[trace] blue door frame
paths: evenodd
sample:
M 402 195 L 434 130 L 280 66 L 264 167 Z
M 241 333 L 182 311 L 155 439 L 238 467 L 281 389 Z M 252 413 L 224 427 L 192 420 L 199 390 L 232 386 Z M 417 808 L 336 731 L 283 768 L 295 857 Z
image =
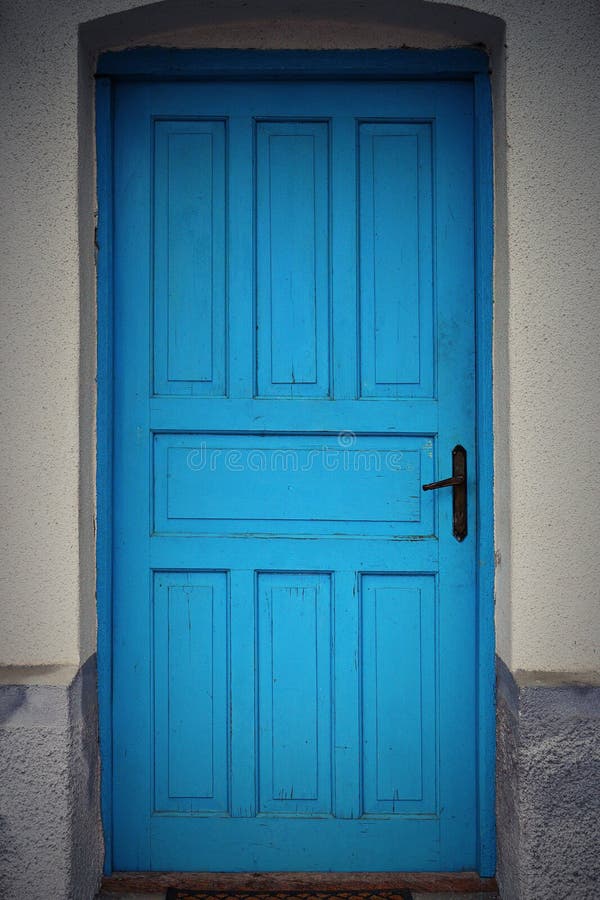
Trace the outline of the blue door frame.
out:
M 478 626 L 478 761 L 479 873 L 486 877 L 495 872 L 495 696 L 494 691 L 495 653 L 493 605 L 494 565 L 493 534 L 492 303 L 493 224 L 492 115 L 488 56 L 476 50 L 422 51 L 194 51 L 145 49 L 106 53 L 100 58 L 97 71 L 96 112 L 98 216 L 97 485 L 97 579 L 100 742 L 102 761 L 102 812 L 105 842 L 105 873 L 112 872 L 112 511 L 112 337 L 113 329 L 112 240 L 112 174 L 112 99 L 115 80 L 153 80 L 276 79 L 284 74 L 286 79 L 451 79 L 471 81 L 474 87 L 475 158 L 475 262 L 477 417 L 476 429 L 478 448 L 477 494 Z

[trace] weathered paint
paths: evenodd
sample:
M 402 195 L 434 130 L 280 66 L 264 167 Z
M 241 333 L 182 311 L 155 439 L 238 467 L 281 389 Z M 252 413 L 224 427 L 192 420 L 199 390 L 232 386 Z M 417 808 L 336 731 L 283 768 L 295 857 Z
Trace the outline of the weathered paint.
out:
M 434 501 L 423 501 L 419 484 L 434 477 L 433 462 L 440 468 L 460 436 L 475 459 L 473 394 L 474 295 L 472 210 L 464 213 L 463 206 L 473 201 L 472 160 L 470 164 L 473 97 L 468 84 L 378 86 L 376 95 L 368 86 L 319 88 L 308 85 L 289 86 L 282 91 L 256 84 L 251 90 L 226 86 L 206 93 L 200 86 L 149 88 L 138 85 L 117 88 L 117 297 L 129 298 L 127 305 L 117 303 L 117 396 L 139 396 L 137 406 L 122 405 L 117 413 L 117 484 L 127 485 L 127 495 L 116 491 L 116 606 L 121 624 L 116 626 L 116 866 L 129 868 L 449 868 L 491 864 L 487 847 L 478 856 L 473 778 L 476 744 L 474 742 L 475 682 L 455 667 L 474 665 L 474 581 L 469 589 L 469 566 L 476 547 L 473 538 L 462 547 L 469 555 L 453 561 L 459 547 L 451 536 L 450 497 L 441 498 L 437 520 L 428 521 Z M 204 615 L 205 595 L 214 614 L 216 597 L 231 606 L 231 637 L 215 632 L 216 647 L 231 643 L 231 687 L 226 681 L 217 682 L 214 667 L 211 677 L 214 691 L 232 691 L 234 711 L 244 710 L 232 731 L 232 745 L 218 753 L 213 749 L 219 733 L 228 732 L 232 724 L 215 719 L 208 734 L 207 759 L 231 761 L 220 775 L 212 763 L 205 775 L 182 761 L 190 775 L 180 774 L 176 783 L 188 784 L 188 796 L 197 778 L 208 778 L 204 794 L 181 797 L 181 789 L 171 785 L 171 762 L 165 757 L 167 769 L 161 768 L 164 733 L 184 726 L 185 714 L 162 722 L 162 681 L 158 679 L 155 699 L 155 773 L 145 763 L 144 746 L 149 739 L 148 698 L 135 689 L 139 702 L 132 709 L 117 685 L 133 685 L 150 663 L 144 623 L 135 610 L 148 601 L 137 599 L 127 611 L 144 581 L 141 565 L 146 540 L 136 526 L 150 509 L 145 493 L 144 459 L 148 459 L 140 426 L 149 394 L 144 386 L 148 364 L 142 360 L 147 345 L 143 303 L 130 304 L 134 292 L 148 285 L 139 268 L 148 244 L 143 235 L 150 225 L 140 191 L 150 184 L 146 130 L 133 130 L 137 115 L 141 124 L 155 102 L 164 111 L 157 127 L 154 186 L 155 303 L 161 305 L 161 295 L 167 289 L 171 305 L 186 297 L 176 282 L 163 283 L 163 246 L 168 234 L 167 254 L 174 254 L 181 266 L 191 264 L 181 255 L 178 227 L 181 216 L 192 231 L 181 232 L 187 242 L 194 228 L 193 211 L 180 206 L 178 180 L 187 165 L 186 147 L 193 140 L 196 153 L 207 135 L 214 145 L 224 103 L 236 115 L 226 123 L 231 128 L 228 177 L 231 221 L 240 229 L 229 245 L 235 261 L 251 232 L 243 226 L 248 213 L 242 194 L 230 189 L 253 178 L 246 151 L 252 123 L 239 117 L 246 109 L 271 117 L 288 113 L 291 104 L 305 124 L 257 125 L 257 323 L 262 324 L 261 304 L 278 292 L 288 303 L 288 318 L 296 318 L 296 328 L 291 333 L 270 309 L 265 334 L 256 347 L 256 377 L 253 380 L 250 335 L 253 331 L 245 311 L 248 279 L 239 279 L 229 288 L 230 321 L 237 326 L 229 335 L 229 372 L 222 369 L 222 360 L 199 370 L 195 346 L 185 340 L 154 353 L 152 427 L 162 432 L 154 435 L 153 465 L 157 490 L 153 503 L 151 565 L 160 570 L 190 569 L 194 544 L 189 544 L 190 535 L 213 534 L 199 539 L 204 563 L 211 571 L 189 571 L 181 583 L 189 604 L 193 595 L 195 615 Z M 258 796 L 244 772 L 253 756 L 252 652 L 248 657 L 242 636 L 253 624 L 252 569 L 263 572 L 256 583 L 258 599 L 266 579 L 283 579 L 277 590 L 309 604 L 321 597 L 326 604 L 319 628 L 315 622 L 305 634 L 319 633 L 316 658 L 327 650 L 331 637 L 325 624 L 333 615 L 333 591 L 335 586 L 336 679 L 316 683 L 319 763 L 311 762 L 307 737 L 306 751 L 293 762 L 287 749 L 280 760 L 273 743 L 273 767 L 270 775 L 261 739 L 258 739 L 261 787 Z M 404 647 L 408 669 L 416 667 L 423 682 L 416 694 L 409 676 L 406 696 L 422 697 L 416 708 L 403 710 L 413 724 L 395 722 L 392 680 L 379 674 L 374 683 L 392 688 L 388 704 L 383 693 L 364 709 L 380 709 L 372 723 L 364 719 L 363 786 L 357 781 L 361 754 L 353 696 L 361 678 L 364 692 L 369 690 L 370 597 L 378 599 L 374 628 L 385 627 L 374 646 L 383 646 L 384 634 L 392 635 L 398 601 L 409 603 L 396 638 L 406 634 Z M 262 499 L 258 483 L 264 468 L 254 469 L 250 455 L 258 453 L 268 463 L 272 456 L 291 451 L 302 456 L 326 450 L 350 456 L 369 453 L 378 463 L 384 454 L 404 458 L 392 484 L 379 483 L 387 472 L 377 465 L 375 481 L 366 471 L 350 465 L 333 478 L 321 479 L 319 464 L 299 467 L 308 473 L 302 480 L 266 466 L 270 472 L 267 491 Z M 389 317 L 396 314 L 383 279 L 395 272 L 395 257 L 384 242 L 391 211 L 386 205 L 396 189 L 396 178 L 419 171 L 418 192 L 408 182 L 398 185 L 394 216 L 404 203 L 404 222 L 393 243 L 410 251 L 403 265 L 403 287 L 408 305 L 416 303 L 421 306 L 418 329 L 408 319 L 393 323 Z M 178 658 L 175 646 L 164 656 L 160 634 L 179 640 L 175 575 L 159 572 L 147 599 L 154 597 L 154 638 L 160 642 L 153 648 L 155 678 L 164 669 L 161 660 Z M 364 280 L 359 285 L 360 306 L 341 301 L 346 276 L 330 269 L 327 255 L 319 263 L 315 251 L 303 245 L 304 235 L 312 233 L 315 246 L 327 248 L 326 234 L 329 214 L 333 219 L 333 242 L 340 259 L 351 260 L 358 232 Z M 273 205 L 280 195 L 294 206 L 292 221 L 303 215 L 317 216 L 304 224 L 293 243 L 267 251 L 286 225 L 277 223 L 277 209 Z M 266 685 L 258 684 L 261 735 L 273 742 L 284 724 L 280 721 L 288 703 L 264 707 Z M 436 288 L 444 285 L 444 303 L 439 303 L 433 316 L 433 295 L 426 271 L 431 272 L 432 208 L 442 237 L 436 248 Z M 290 612 L 276 619 L 278 639 L 265 658 L 261 647 L 265 640 L 270 646 L 273 625 L 258 640 L 259 673 L 263 673 L 266 659 L 283 647 Z M 171 155 L 162 163 L 161 141 L 171 133 L 165 109 L 179 118 L 201 107 L 205 118 L 173 129 Z M 195 255 L 196 285 L 213 305 L 219 303 L 219 262 L 213 256 L 209 293 L 205 295 L 200 280 L 209 263 Z M 442 649 L 435 663 L 434 643 L 419 649 L 408 640 L 417 614 L 423 641 L 441 629 Z M 302 173 L 307 150 L 313 155 L 306 173 L 316 180 L 303 188 L 316 193 L 307 207 L 302 193 L 296 193 L 293 179 Z M 328 733 L 327 703 L 336 703 L 336 745 L 352 751 L 331 758 L 326 748 L 334 738 Z M 310 642 L 300 657 L 308 668 L 300 683 L 277 669 L 275 682 L 289 683 L 289 691 L 307 690 Z M 304 306 L 308 285 L 291 295 L 287 270 L 311 280 L 315 309 Z M 146 800 L 153 779 L 162 815 L 142 826 Z M 429 125 L 391 124 L 400 107 L 405 121 L 435 121 L 438 147 L 444 154 L 433 156 Z M 368 117 L 380 105 L 379 124 L 357 124 L 348 115 L 368 99 Z M 249 848 L 250 856 L 219 854 L 226 835 Z M 353 641 L 363 642 L 361 673 L 345 671 L 345 659 L 354 659 Z M 405 741 L 395 750 L 393 735 L 414 733 L 416 727 L 422 735 L 411 752 Z M 313 717 L 290 720 L 284 729 L 311 733 Z M 390 744 L 390 771 L 385 775 L 383 751 L 371 759 L 369 747 Z M 180 213 L 171 220 L 159 179 L 168 176 L 170 185 L 169 201 Z M 260 837 L 252 838 L 254 810 L 271 814 L 271 821 L 261 821 Z M 377 314 L 371 309 L 373 276 L 367 271 L 370 259 L 377 268 Z M 277 186 L 264 227 L 261 201 L 268 196 L 264 186 Z M 382 343 L 396 332 L 401 367 Z M 212 201 L 222 202 L 222 176 L 212 177 Z M 356 232 L 347 211 L 354 195 L 361 225 Z M 278 606 L 258 607 L 258 621 L 273 620 Z M 299 356 L 290 340 L 309 321 Z M 359 150 L 357 173 L 361 187 L 357 195 L 352 174 L 357 164 L 347 154 Z M 354 357 L 357 324 L 362 315 L 361 355 Z M 397 433 L 416 431 L 427 437 L 423 445 Z M 220 580 L 219 595 L 215 594 L 218 574 L 231 570 L 231 586 Z M 454 806 L 454 825 L 445 827 L 442 811 Z M 297 152 L 292 181 L 282 165 Z M 368 340 L 369 327 L 377 327 L 378 355 Z M 403 784 L 385 788 L 386 779 L 397 779 L 403 758 Z M 222 454 L 236 454 L 236 466 L 217 463 Z M 312 770 L 324 781 L 301 787 Z M 418 257 L 419 281 L 411 280 L 412 258 Z M 305 538 L 331 533 L 331 540 L 314 544 Z M 436 193 L 432 207 L 429 171 L 435 171 Z M 437 815 L 444 836 L 441 848 L 427 820 L 437 833 Z M 443 226 L 448 209 L 455 212 L 453 229 Z M 460 591 L 451 585 L 459 571 L 466 580 Z M 211 858 L 198 860 L 198 837 Z M 297 432 L 303 417 L 314 439 Z M 333 151 L 332 188 L 327 188 L 330 168 L 326 158 Z M 440 548 L 440 582 L 430 579 L 437 569 L 437 546 Z M 357 586 L 363 607 L 362 625 L 357 616 Z M 192 434 L 168 434 L 174 427 L 192 429 Z M 398 593 L 391 607 L 383 602 L 389 591 Z M 387 194 L 377 195 L 380 176 L 387 184 Z M 294 247 L 289 270 L 284 263 L 288 246 Z M 320 586 L 306 572 L 324 572 Z M 203 434 L 193 434 L 193 422 L 203 421 Z M 175 670 L 169 669 L 172 689 L 180 682 Z M 141 474 L 132 498 L 132 471 Z M 309 692 L 300 705 L 309 712 L 312 702 Z M 439 728 L 441 755 L 436 762 L 436 732 Z M 329 279 L 333 278 L 333 308 L 329 308 Z M 461 752 L 455 754 L 452 745 L 461 733 Z M 400 572 L 423 571 L 412 585 L 411 577 Z M 302 620 L 292 627 L 298 640 L 302 634 Z M 434 715 L 436 691 L 441 690 L 438 716 Z M 215 786 L 231 781 L 231 795 Z M 373 817 L 387 810 L 387 826 Z M 180 203 L 193 192 L 192 183 L 187 184 Z M 188 315 L 187 306 L 176 305 L 177 315 Z M 409 818 L 420 812 L 424 817 L 418 826 Z M 327 858 L 321 860 L 318 849 L 327 843 Z M 164 331 L 175 341 L 179 326 Z M 461 684 L 461 701 L 449 687 Z M 166 809 L 179 810 L 171 825 Z M 210 455 L 209 480 L 202 453 Z M 460 642 L 460 655 L 451 650 L 451 641 Z M 218 811 L 230 813 L 231 821 L 218 819 Z M 208 320 L 215 326 L 221 321 L 215 311 Z M 240 428 L 257 434 L 235 437 Z M 184 810 L 195 810 L 194 818 L 185 820 Z M 344 497 L 353 497 L 352 507 L 344 508 Z M 273 799 L 268 801 L 267 784 L 273 784 Z M 464 310 L 465 297 L 471 296 L 470 312 Z M 279 519 L 285 501 L 287 524 Z M 268 541 L 268 533 L 281 535 L 277 542 Z M 275 604 L 273 587 L 264 596 Z M 137 259 L 130 275 L 127 258 Z M 155 329 L 165 316 L 154 314 Z M 232 437 L 216 437 L 217 432 L 229 431 Z M 327 126 L 325 117 L 340 108 Z M 261 271 L 269 275 L 261 290 Z M 351 821 L 361 814 L 362 828 Z M 123 424 L 138 422 L 135 428 L 123 429 Z M 202 394 L 213 394 L 207 407 Z M 165 614 L 171 622 L 169 629 L 162 623 Z M 316 668 L 325 679 L 322 660 Z M 362 835 L 354 848 L 352 834 Z M 434 691 L 427 703 L 422 692 Z M 394 562 L 385 547 L 394 547 Z M 427 535 L 438 533 L 433 546 Z M 156 363 L 163 374 L 157 382 Z M 410 540 L 396 543 L 402 533 Z M 439 592 L 447 598 L 440 608 Z M 383 610 L 389 626 L 381 625 Z M 228 505 L 230 491 L 237 501 Z M 222 228 L 212 214 L 213 227 Z M 259 248 L 267 249 L 263 263 Z M 312 822 L 297 818 L 311 814 Z M 314 124 L 305 121 L 310 110 Z M 261 140 L 270 151 L 263 155 Z M 287 438 L 280 434 L 282 427 L 289 432 Z M 124 529 L 125 518 L 135 515 Z

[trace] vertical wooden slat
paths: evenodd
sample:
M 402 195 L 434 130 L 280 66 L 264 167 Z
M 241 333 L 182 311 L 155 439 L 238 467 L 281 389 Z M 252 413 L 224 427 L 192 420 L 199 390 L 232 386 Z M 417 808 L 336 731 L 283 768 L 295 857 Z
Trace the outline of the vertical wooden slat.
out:
M 227 269 L 229 306 L 228 311 L 228 353 L 229 361 L 230 397 L 250 399 L 254 394 L 254 278 L 254 170 L 253 121 L 250 116 L 231 115 L 228 120 L 228 139 L 227 156 L 228 178 L 228 238 Z
M 355 571 L 336 571 L 333 576 L 334 590 L 334 639 L 333 646 L 334 666 L 335 722 L 334 744 L 335 750 L 335 817 L 342 819 L 357 819 L 361 814 L 361 780 L 360 751 L 361 729 L 357 712 L 360 708 L 360 691 L 359 600 L 357 577 Z
M 236 817 L 251 818 L 256 815 L 256 738 L 257 730 L 256 707 L 256 615 L 255 576 L 252 570 L 232 569 L 230 573 L 230 667 L 231 747 L 230 766 L 231 816 Z
M 357 207 L 356 184 L 357 150 L 357 127 L 355 116 L 335 116 L 332 120 L 332 243 L 333 351 L 333 369 L 334 395 L 336 399 L 354 399 L 357 395 L 357 383 L 358 367 L 357 358 L 358 342 L 357 319 Z

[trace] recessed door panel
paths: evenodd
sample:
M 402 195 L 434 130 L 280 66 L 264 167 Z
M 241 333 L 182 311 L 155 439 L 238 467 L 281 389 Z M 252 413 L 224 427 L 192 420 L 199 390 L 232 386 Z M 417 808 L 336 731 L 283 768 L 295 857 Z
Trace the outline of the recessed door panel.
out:
M 301 435 L 266 435 L 161 434 L 154 439 L 155 529 L 157 533 L 245 533 L 250 529 L 268 533 L 356 534 L 424 535 L 433 533 L 433 505 L 420 486 L 433 473 L 431 440 L 418 437 L 357 436 L 340 438 L 325 434 Z
M 430 123 L 360 123 L 359 135 L 361 384 L 361 397 L 404 396 L 432 396 L 434 387 L 433 325 L 434 276 L 432 203 L 433 199 L 432 164 L 432 128 Z
M 436 723 L 437 717 L 437 683 L 435 582 L 432 576 L 390 575 L 364 575 L 361 580 L 363 784 L 364 813 L 396 815 L 417 813 L 434 815 L 436 811 L 437 779 Z
M 260 573 L 258 577 L 258 684 L 260 733 L 259 756 L 259 810 L 264 813 L 309 814 L 330 814 L 332 805 L 332 691 L 330 658 L 331 636 L 331 596 L 329 576 L 295 573 L 284 574 Z
M 329 329 L 330 277 L 329 229 L 329 139 L 327 122 L 257 122 L 256 129 L 256 245 L 257 267 L 256 298 L 257 333 L 257 387 L 260 396 L 325 397 L 329 395 L 330 340 Z
M 154 578 L 153 655 L 155 721 L 155 810 L 225 812 L 228 808 L 229 750 L 227 581 L 224 573 L 190 573 L 160 572 Z

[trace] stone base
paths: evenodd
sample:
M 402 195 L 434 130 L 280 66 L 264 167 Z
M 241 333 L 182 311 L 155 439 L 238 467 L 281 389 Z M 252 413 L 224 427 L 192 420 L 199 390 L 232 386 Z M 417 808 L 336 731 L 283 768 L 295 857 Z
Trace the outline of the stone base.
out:
M 600 894 L 600 682 L 583 684 L 568 676 L 549 673 L 518 673 L 514 677 L 499 659 L 497 673 L 497 712 L 498 724 L 497 779 L 498 877 L 502 900 L 597 900 Z
M 0 896 L 5 900 L 92 900 L 99 886 L 103 852 L 99 805 L 99 769 L 95 656 L 79 670 L 68 666 L 18 670 L 0 670 Z M 497 750 L 498 874 L 502 900 L 597 900 L 600 891 L 600 681 L 586 684 L 547 673 L 518 673 L 514 677 L 499 659 L 497 669 L 498 746 Z
M 96 658 L 92 656 L 80 670 L 70 666 L 37 667 L 32 669 L 0 669 L 0 896 L 5 900 L 83 900 L 94 897 L 100 882 L 103 852 L 99 807 L 99 769 L 97 713 Z

